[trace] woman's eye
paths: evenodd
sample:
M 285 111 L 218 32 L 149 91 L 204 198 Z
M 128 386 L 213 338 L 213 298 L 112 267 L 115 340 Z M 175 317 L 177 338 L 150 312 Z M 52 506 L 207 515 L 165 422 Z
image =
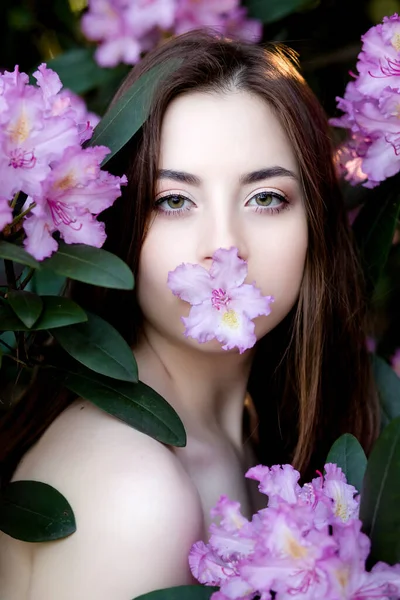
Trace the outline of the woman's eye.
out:
M 183 207 L 185 202 L 185 198 L 181 196 L 170 196 L 164 201 L 170 209 L 178 209 Z
M 287 204 L 286 198 L 282 195 L 275 192 L 266 191 L 255 194 L 247 203 L 247 205 L 257 206 L 262 207 L 269 208 L 267 207 L 275 208 L 282 205 L 286 203 Z
M 177 194 L 172 194 L 174 195 L 169 195 L 162 198 L 156 201 L 156 207 L 167 212 L 182 209 L 185 207 L 187 202 L 191 202 L 185 197 Z

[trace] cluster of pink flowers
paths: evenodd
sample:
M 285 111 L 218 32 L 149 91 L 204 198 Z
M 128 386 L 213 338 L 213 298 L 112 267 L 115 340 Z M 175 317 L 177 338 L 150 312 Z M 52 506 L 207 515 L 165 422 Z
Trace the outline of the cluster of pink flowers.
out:
M 299 473 L 289 465 L 266 467 L 260 465 L 248 470 L 246 477 L 259 481 L 259 490 L 268 496 L 268 506 L 254 514 L 250 522 L 240 513 L 240 504 L 222 496 L 210 515 L 219 519 L 219 524 L 213 523 L 210 527 L 210 539 L 208 545 L 201 541 L 195 543 L 190 551 L 189 564 L 193 575 L 200 583 L 220 587 L 211 597 L 212 600 L 290 600 L 296 599 L 309 600 L 398 600 L 400 596 L 400 565 L 391 566 L 381 562 L 366 572 L 365 564 L 370 548 L 370 540 L 361 530 L 361 522 L 358 518 L 359 496 L 356 489 L 347 483 L 343 472 L 335 464 L 325 464 L 325 474 L 302 486 L 298 485 Z
M 254 346 L 257 341 L 253 319 L 262 315 L 269 315 L 271 310 L 270 305 L 275 299 L 271 296 L 263 296 L 255 284 L 244 284 L 248 271 L 247 262 L 239 257 L 237 248 L 233 247 L 229 249 L 219 249 L 214 252 L 211 265 L 209 270 L 197 264 L 184 263 L 168 274 L 168 285 L 172 292 L 182 300 L 192 305 L 188 317 L 181 317 L 185 327 L 185 336 L 193 338 L 202 343 L 217 339 L 225 351 L 237 347 L 241 353 Z
M 103 224 L 96 220 L 97 215 L 112 204 L 120 194 L 120 186 L 126 182 L 125 178 L 114 177 L 99 168 L 109 149 L 101 146 L 83 149 L 81 144 L 90 138 L 98 119 L 95 115 L 88 113 L 82 100 L 71 92 L 64 90 L 57 74 L 42 64 L 34 74 L 37 85 L 30 85 L 28 75 L 15 68 L 14 72 L 4 72 L 0 77 L 0 230 L 13 221 L 17 195 L 21 192 L 27 196 L 22 210 L 24 215 L 22 223 L 26 236 L 24 242 L 25 248 L 38 260 L 48 257 L 57 249 L 57 243 L 52 234 L 57 231 L 67 243 L 84 243 L 98 247 L 102 246 L 106 237 Z
M 338 151 L 338 165 L 345 178 L 353 184 L 362 183 L 367 187 L 374 187 L 380 182 L 400 171 L 400 110 L 400 18 L 395 14 L 383 19 L 383 23 L 373 27 L 362 36 L 362 50 L 358 57 L 357 67 L 358 73 L 346 88 L 344 98 L 338 98 L 338 107 L 345 113 L 339 118 L 331 119 L 330 124 L 348 129 L 351 137 Z
M 166 35 L 180 34 L 201 27 L 210 27 L 224 35 L 252 42 L 260 41 L 262 34 L 262 25 L 259 21 L 247 18 L 247 9 L 241 6 L 239 0 L 89 0 L 89 8 L 82 18 L 82 29 L 87 38 L 99 43 L 95 56 L 98 63 L 104 67 L 112 67 L 121 62 L 131 64 L 138 62 L 143 52 L 150 50 Z

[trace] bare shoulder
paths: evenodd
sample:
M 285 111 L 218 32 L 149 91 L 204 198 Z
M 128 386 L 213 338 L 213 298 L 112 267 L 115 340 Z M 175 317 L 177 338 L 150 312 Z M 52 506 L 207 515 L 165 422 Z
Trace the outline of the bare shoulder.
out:
M 31 584 L 29 600 L 88 600 L 92 598 L 98 600 L 130 600 L 136 596 L 152 590 L 191 582 L 187 559 L 191 544 L 203 536 L 203 515 L 199 496 L 194 485 L 171 449 L 126 425 L 87 402 L 75 402 L 53 423 L 35 447 L 27 454 L 14 475 L 14 479 L 36 479 L 53 485 L 68 499 L 74 511 L 78 531 L 64 540 L 34 545 Z

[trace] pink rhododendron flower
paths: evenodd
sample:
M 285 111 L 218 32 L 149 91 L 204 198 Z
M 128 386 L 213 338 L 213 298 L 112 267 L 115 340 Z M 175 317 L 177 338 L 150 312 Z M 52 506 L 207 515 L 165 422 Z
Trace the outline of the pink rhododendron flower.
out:
M 94 57 L 102 67 L 112 67 L 121 62 L 133 64 L 139 61 L 142 54 L 156 45 L 165 35 L 178 34 L 202 27 L 210 27 L 220 34 L 252 42 L 259 42 L 262 34 L 262 23 L 254 19 L 247 19 L 247 9 L 239 5 L 239 0 L 89 0 L 89 8 L 82 18 L 82 29 L 87 38 L 99 43 Z
M 210 525 L 210 539 L 208 543 L 198 542 L 190 549 L 189 564 L 193 575 L 200 583 L 220 586 L 219 591 L 211 595 L 212 600 L 253 600 L 257 595 L 263 600 L 287 600 L 291 599 L 314 600 L 395 600 L 400 598 L 400 565 L 390 566 L 384 563 L 377 563 L 369 573 L 364 566 L 370 550 L 370 540 L 361 530 L 361 522 L 358 518 L 358 501 L 355 488 L 348 484 L 340 468 L 333 464 L 326 464 L 325 474 L 302 486 L 298 484 L 300 474 L 289 465 L 276 465 L 270 468 L 260 465 L 249 470 L 246 476 L 258 480 L 261 492 L 268 495 L 268 506 L 254 514 L 250 522 L 241 515 L 239 503 L 231 501 L 224 495 L 210 515 L 219 518 L 219 523 Z M 326 518 L 321 522 L 321 506 Z M 346 510 L 338 510 L 339 506 L 345 506 Z
M 175 29 L 176 34 L 184 33 L 202 26 L 211 27 L 216 29 L 220 29 L 222 22 L 222 15 L 227 14 L 236 9 L 238 5 L 238 0 L 177 0 L 177 11 Z
M 371 28 L 362 38 L 363 46 L 358 58 L 357 67 L 358 72 L 348 84 L 343 98 L 338 98 L 338 107 L 344 114 L 340 117 L 329 120 L 332 125 L 349 130 L 349 140 L 338 150 L 337 161 L 339 171 L 352 184 L 362 183 L 367 187 L 374 187 L 380 182 L 400 171 L 400 133 L 399 122 L 400 90 L 400 18 L 396 14 L 383 19 L 383 23 Z
M 28 205 L 33 201 L 36 205 L 24 222 L 24 229 L 27 235 L 24 245 L 29 253 L 39 260 L 49 256 L 57 247 L 57 242 L 52 236 L 52 232 L 59 231 L 66 243 L 84 243 L 100 248 L 105 240 L 104 223 L 97 221 L 95 217 L 111 205 L 120 194 L 120 185 L 126 183 L 126 179 L 113 176 L 100 169 L 100 164 L 109 151 L 106 147 L 99 146 L 91 148 L 70 147 L 66 149 L 60 161 L 53 164 L 51 173 L 42 187 L 40 195 L 29 197 L 26 203 Z
M 94 128 L 100 120 L 99 116 L 87 111 L 86 105 L 83 99 L 68 89 L 62 89 L 62 84 L 57 74 L 49 68 L 44 63 L 39 66 L 37 71 L 33 73 L 42 92 L 44 104 L 51 116 L 60 116 L 71 119 L 77 126 L 80 144 L 89 139 L 90 139 Z
M 100 164 L 109 150 L 104 147 L 95 147 L 82 150 L 81 143 L 91 137 L 93 128 L 99 120 L 97 116 L 87 112 L 84 102 L 72 92 L 62 89 L 62 83 L 56 73 L 42 63 L 33 75 L 37 82 L 36 86 L 29 84 L 29 78 L 16 67 L 14 71 L 0 74 L 0 178 L 2 187 L 0 201 L 0 231 L 13 222 L 25 198 L 22 226 L 26 234 L 24 244 L 28 251 L 39 260 L 49 256 L 58 246 L 52 234 L 57 231 L 67 243 L 83 243 L 100 247 L 105 239 L 104 225 L 95 219 L 99 213 L 110 206 L 120 194 L 120 186 L 126 183 L 126 178 L 114 177 L 100 169 Z
M 90 0 L 89 5 L 89 11 L 84 14 L 81 23 L 82 30 L 88 39 L 95 41 L 100 42 L 100 46 L 96 50 L 95 57 L 99 64 L 104 67 L 112 67 L 121 62 L 132 64 L 138 62 L 141 52 L 141 47 L 140 43 L 132 34 L 129 28 L 129 24 L 125 17 L 126 8 L 129 4 L 127 0 Z
M 0 128 L 2 132 L 0 151 L 0 179 L 2 183 L 2 193 L 6 196 L 10 196 L 21 190 L 28 194 L 34 194 L 40 192 L 40 186 L 50 172 L 50 162 L 59 159 L 66 147 L 79 143 L 78 133 L 75 124 L 71 119 L 49 116 L 43 101 L 43 96 L 39 89 L 27 85 L 21 89 L 8 87 L 5 91 L 3 97 L 7 105 L 7 109 L 0 112 Z
M 272 296 L 262 296 L 261 292 L 254 285 L 244 284 L 247 273 L 247 263 L 238 257 L 238 249 L 233 247 L 228 249 L 219 249 L 214 253 L 211 267 L 209 271 L 200 265 L 188 264 L 182 264 L 168 274 L 168 285 L 175 295 L 192 305 L 188 318 L 182 317 L 182 321 L 185 325 L 185 336 L 194 338 L 202 343 L 216 339 L 221 343 L 224 350 L 229 350 L 237 346 L 241 354 L 247 349 L 253 347 L 256 342 L 254 331 L 255 327 L 252 319 L 270 313 L 270 305 L 273 301 Z

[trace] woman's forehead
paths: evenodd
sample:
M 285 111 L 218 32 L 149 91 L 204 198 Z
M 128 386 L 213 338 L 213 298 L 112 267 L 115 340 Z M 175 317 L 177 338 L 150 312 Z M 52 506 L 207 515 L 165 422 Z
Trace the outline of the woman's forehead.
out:
M 278 164 L 291 171 L 298 172 L 297 163 L 293 150 L 283 128 L 273 110 L 262 98 L 245 91 L 234 91 L 225 93 L 213 93 L 195 92 L 175 98 L 168 107 L 162 123 L 159 169 L 177 169 L 200 175 L 211 174 L 214 170 L 223 169 L 243 173 Z

